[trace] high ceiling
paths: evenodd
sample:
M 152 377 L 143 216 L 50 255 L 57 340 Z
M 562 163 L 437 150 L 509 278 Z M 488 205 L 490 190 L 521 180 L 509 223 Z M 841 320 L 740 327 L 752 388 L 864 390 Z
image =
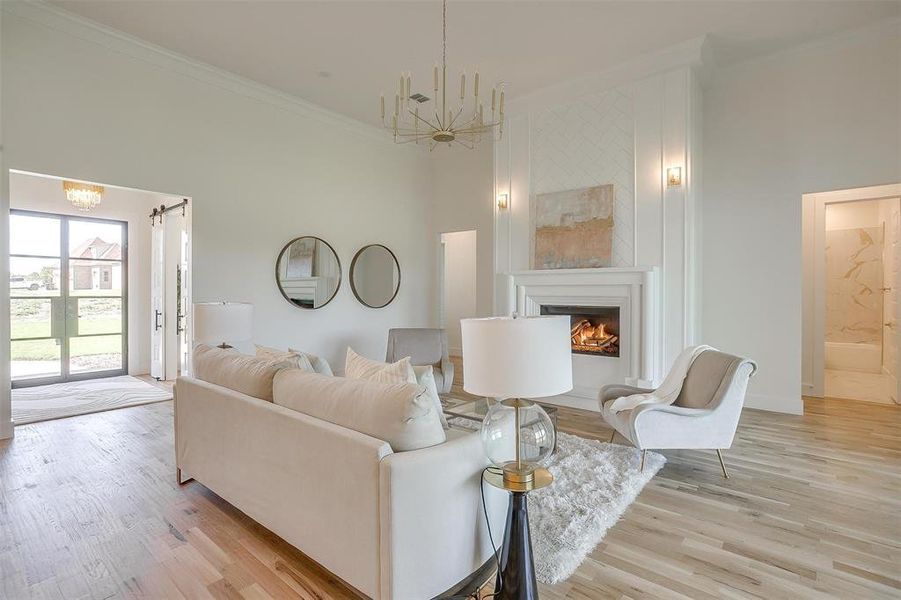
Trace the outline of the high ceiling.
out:
M 335 111 L 371 123 L 378 123 L 378 94 L 392 96 L 401 69 L 413 71 L 413 90 L 431 96 L 431 68 L 441 52 L 441 2 L 200 0 L 56 1 L 63 8 L 163 47 L 308 100 Z M 901 1 L 627 1 L 573 2 L 558 0 L 535 2 L 485 2 L 453 0 L 448 5 L 448 72 L 481 70 L 483 86 L 502 78 L 511 98 L 560 81 L 603 70 L 627 60 L 708 33 L 720 65 L 772 52 L 814 38 L 900 16 Z

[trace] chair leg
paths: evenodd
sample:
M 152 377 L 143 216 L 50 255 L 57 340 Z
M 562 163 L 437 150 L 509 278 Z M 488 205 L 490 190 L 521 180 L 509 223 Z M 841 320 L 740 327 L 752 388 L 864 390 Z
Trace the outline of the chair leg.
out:
M 647 450 L 642 450 L 641 453 L 640 467 L 640 471 L 643 472 L 643 470 L 645 462 L 646 454 Z
M 613 432 L 612 432 L 608 443 L 613 443 L 614 440 L 617 432 L 616 431 L 614 428 Z
M 730 477 L 725 464 L 721 450 L 717 449 L 716 452 L 720 463 L 724 478 L 728 479 Z

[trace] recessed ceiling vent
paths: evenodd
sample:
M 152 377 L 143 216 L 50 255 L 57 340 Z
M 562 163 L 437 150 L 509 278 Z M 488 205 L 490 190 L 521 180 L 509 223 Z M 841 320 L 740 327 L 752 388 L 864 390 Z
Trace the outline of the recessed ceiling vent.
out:
M 418 93 L 411 95 L 409 98 L 419 103 L 424 103 L 430 100 L 430 98 L 422 94 Z

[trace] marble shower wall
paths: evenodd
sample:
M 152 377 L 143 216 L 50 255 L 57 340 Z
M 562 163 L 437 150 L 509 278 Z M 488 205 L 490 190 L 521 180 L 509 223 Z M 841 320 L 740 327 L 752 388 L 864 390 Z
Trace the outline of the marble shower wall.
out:
M 883 312 L 883 295 L 881 291 L 883 276 L 882 254 L 883 234 L 881 226 L 863 228 L 841 229 L 826 231 L 826 342 L 832 342 L 880 344 Z

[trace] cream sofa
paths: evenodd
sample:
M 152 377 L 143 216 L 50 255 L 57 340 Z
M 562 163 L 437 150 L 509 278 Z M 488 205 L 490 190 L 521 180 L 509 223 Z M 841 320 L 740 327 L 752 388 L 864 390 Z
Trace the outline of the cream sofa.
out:
M 281 405 L 288 404 L 300 408 L 318 393 L 327 394 L 322 410 L 331 420 L 341 420 L 333 409 L 361 408 L 382 392 L 379 384 L 301 373 L 295 369 L 256 369 L 249 384 L 220 366 L 206 369 L 195 360 L 195 374 L 226 383 L 229 387 L 190 377 L 178 378 L 175 388 L 175 441 L 179 480 L 193 478 L 278 535 L 363 594 L 378 599 L 419 600 L 431 598 L 449 589 L 493 557 L 480 498 L 480 473 L 487 464 L 478 435 L 449 429 L 446 441 L 429 447 L 397 453 L 385 440 Z M 486 485 L 484 490 L 496 544 L 501 542 L 507 501 L 504 494 Z M 231 386 L 265 396 L 270 389 L 273 402 L 230 389 Z

